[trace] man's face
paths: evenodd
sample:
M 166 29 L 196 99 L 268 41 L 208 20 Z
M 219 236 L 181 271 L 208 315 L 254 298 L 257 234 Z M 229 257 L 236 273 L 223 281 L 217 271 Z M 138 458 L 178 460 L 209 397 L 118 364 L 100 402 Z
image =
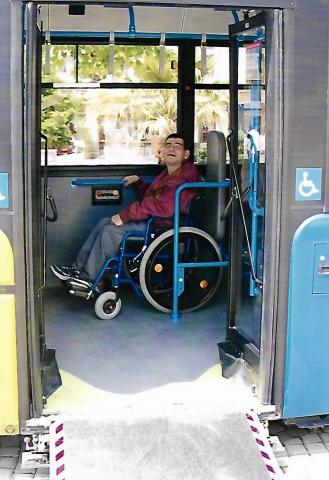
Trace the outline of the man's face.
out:
M 185 149 L 184 143 L 183 139 L 179 138 L 170 138 L 166 140 L 163 150 L 163 159 L 165 164 L 169 166 L 180 166 L 184 160 L 188 158 L 190 153 L 189 150 Z

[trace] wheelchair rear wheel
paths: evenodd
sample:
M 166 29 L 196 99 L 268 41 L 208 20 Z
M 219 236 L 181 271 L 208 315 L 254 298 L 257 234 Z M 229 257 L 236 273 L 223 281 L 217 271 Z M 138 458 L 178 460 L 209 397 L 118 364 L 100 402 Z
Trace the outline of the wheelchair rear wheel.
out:
M 141 288 L 146 298 L 154 307 L 163 312 L 169 313 L 172 309 L 173 279 L 173 251 L 174 229 L 165 232 L 158 237 L 151 244 L 146 251 L 141 262 L 139 277 Z M 179 297 L 179 311 L 184 312 L 193 311 L 205 305 L 214 295 L 220 283 L 223 269 L 219 267 L 185 267 L 184 272 L 184 290 Z M 179 238 L 179 262 L 215 262 L 222 261 L 222 255 L 216 242 L 209 234 L 197 228 L 191 227 L 181 227 Z

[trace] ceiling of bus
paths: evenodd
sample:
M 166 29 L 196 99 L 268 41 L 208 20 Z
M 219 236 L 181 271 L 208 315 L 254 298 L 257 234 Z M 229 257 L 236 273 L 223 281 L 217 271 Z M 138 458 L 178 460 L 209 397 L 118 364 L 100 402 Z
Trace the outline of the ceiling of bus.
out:
M 220 10 L 213 8 L 153 7 L 134 6 L 136 32 L 141 33 L 152 32 L 159 33 L 200 33 L 228 35 L 228 25 L 235 22 L 231 11 Z M 49 10 L 49 31 L 78 32 L 129 32 L 129 15 L 128 8 L 111 8 L 100 5 L 86 5 L 85 10 L 85 15 L 69 15 L 69 5 L 50 5 Z M 48 5 L 43 5 L 39 7 L 40 12 L 39 21 L 43 21 L 43 30 L 48 29 Z

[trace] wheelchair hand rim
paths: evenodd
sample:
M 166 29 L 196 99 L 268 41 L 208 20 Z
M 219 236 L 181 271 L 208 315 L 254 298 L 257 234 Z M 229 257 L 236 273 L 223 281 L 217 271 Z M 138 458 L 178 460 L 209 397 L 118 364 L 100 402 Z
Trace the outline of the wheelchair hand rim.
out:
M 140 284 L 144 295 L 148 302 L 161 312 L 169 313 L 173 310 L 162 305 L 155 300 L 150 293 L 146 281 L 146 271 L 149 260 L 154 251 L 160 244 L 174 235 L 174 230 L 170 229 L 162 234 L 154 240 L 145 253 L 141 262 L 140 271 Z M 194 227 L 181 227 L 179 230 L 180 233 L 190 233 L 200 237 L 202 240 L 207 241 L 211 244 L 217 256 L 217 261 L 222 261 L 222 255 L 216 241 L 206 232 Z M 194 311 L 206 305 L 211 299 L 218 289 L 222 276 L 222 268 L 214 267 L 210 268 L 216 268 L 218 273 L 216 281 L 208 295 L 207 294 L 200 304 L 184 308 L 180 308 L 179 312 L 185 313 Z

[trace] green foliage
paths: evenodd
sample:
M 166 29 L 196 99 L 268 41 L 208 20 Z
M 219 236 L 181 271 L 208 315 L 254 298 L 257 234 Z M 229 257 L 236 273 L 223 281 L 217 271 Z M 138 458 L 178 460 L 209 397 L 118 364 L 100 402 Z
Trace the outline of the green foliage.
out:
M 79 80 L 87 79 L 93 82 L 97 82 L 105 78 L 107 74 L 108 68 L 108 63 L 109 51 L 108 46 L 102 45 L 97 46 L 89 45 L 79 46 Z
M 72 92 L 69 97 L 65 92 L 56 90 L 47 90 L 42 91 L 42 112 L 41 116 L 42 126 L 42 131 L 48 138 L 48 148 L 61 148 L 69 146 L 72 142 L 72 120 L 77 113 L 83 111 L 84 105 L 84 101 L 81 99 L 74 98 Z
M 195 160 L 198 165 L 203 165 L 207 163 L 207 147 L 205 146 L 200 146 L 195 152 Z
M 71 45 L 51 45 L 50 62 L 50 74 L 46 75 L 45 70 L 45 46 L 43 46 L 42 53 L 42 76 L 44 82 L 51 82 L 64 81 L 61 77 L 67 73 L 69 63 L 72 70 L 73 78 L 75 75 L 75 68 L 74 64 L 75 60 L 75 47 Z
M 219 82 L 214 82 L 213 77 L 213 72 L 215 63 L 215 59 L 213 55 L 208 55 L 207 58 L 207 70 L 204 75 L 202 75 L 201 70 L 201 61 L 197 61 L 196 63 L 195 76 L 195 82 L 198 83 L 217 83 Z
M 244 143 L 245 133 L 241 131 L 239 131 L 238 134 L 238 157 L 239 161 L 243 161 L 244 157 Z
M 128 46 L 116 45 L 114 48 L 114 72 L 113 81 L 122 82 L 173 82 L 177 81 L 177 71 L 171 68 L 171 60 L 177 60 L 177 54 L 173 50 L 165 49 L 165 68 L 162 76 L 159 72 L 159 62 L 160 48 L 155 46 Z M 107 45 L 86 45 L 79 47 L 79 74 L 80 80 L 87 80 L 97 82 L 105 79 L 108 75 L 109 49 Z
M 153 121 L 163 117 L 172 129 L 176 119 L 176 95 L 168 91 L 154 92 L 154 102 L 152 92 L 148 91 L 147 99 L 143 98 L 146 92 L 134 89 L 129 96 L 126 91 L 122 90 L 122 94 L 117 90 L 114 95 L 99 91 L 99 95 L 92 105 L 92 109 L 99 115 L 107 111 L 109 117 L 119 118 L 122 120 L 133 119 L 135 123 Z M 159 58 L 160 48 L 155 46 L 115 46 L 114 67 L 115 72 L 113 80 L 119 82 L 173 82 L 177 81 L 177 70 L 171 69 L 171 61 L 177 60 L 177 53 L 171 49 L 165 49 L 165 68 L 162 76 L 159 72 Z M 79 112 L 83 114 L 88 101 L 87 97 L 77 99 L 74 91 L 42 90 L 42 131 L 49 137 L 49 148 L 58 148 L 70 145 L 72 141 L 72 128 L 71 123 Z M 97 82 L 105 79 L 108 74 L 109 50 L 107 45 L 81 45 L 79 49 L 79 80 Z M 49 82 L 61 82 L 70 81 L 70 76 L 75 78 L 75 47 L 68 45 L 51 46 L 51 67 L 50 75 L 45 75 L 45 54 L 43 49 L 43 80 Z
M 162 90 L 164 91 L 157 92 L 156 96 L 152 102 L 142 106 L 142 110 L 144 114 L 146 119 L 150 121 L 155 121 L 161 118 L 165 119 L 167 123 L 169 131 L 173 129 L 175 124 L 177 115 L 176 96 L 172 91 L 168 90 Z

